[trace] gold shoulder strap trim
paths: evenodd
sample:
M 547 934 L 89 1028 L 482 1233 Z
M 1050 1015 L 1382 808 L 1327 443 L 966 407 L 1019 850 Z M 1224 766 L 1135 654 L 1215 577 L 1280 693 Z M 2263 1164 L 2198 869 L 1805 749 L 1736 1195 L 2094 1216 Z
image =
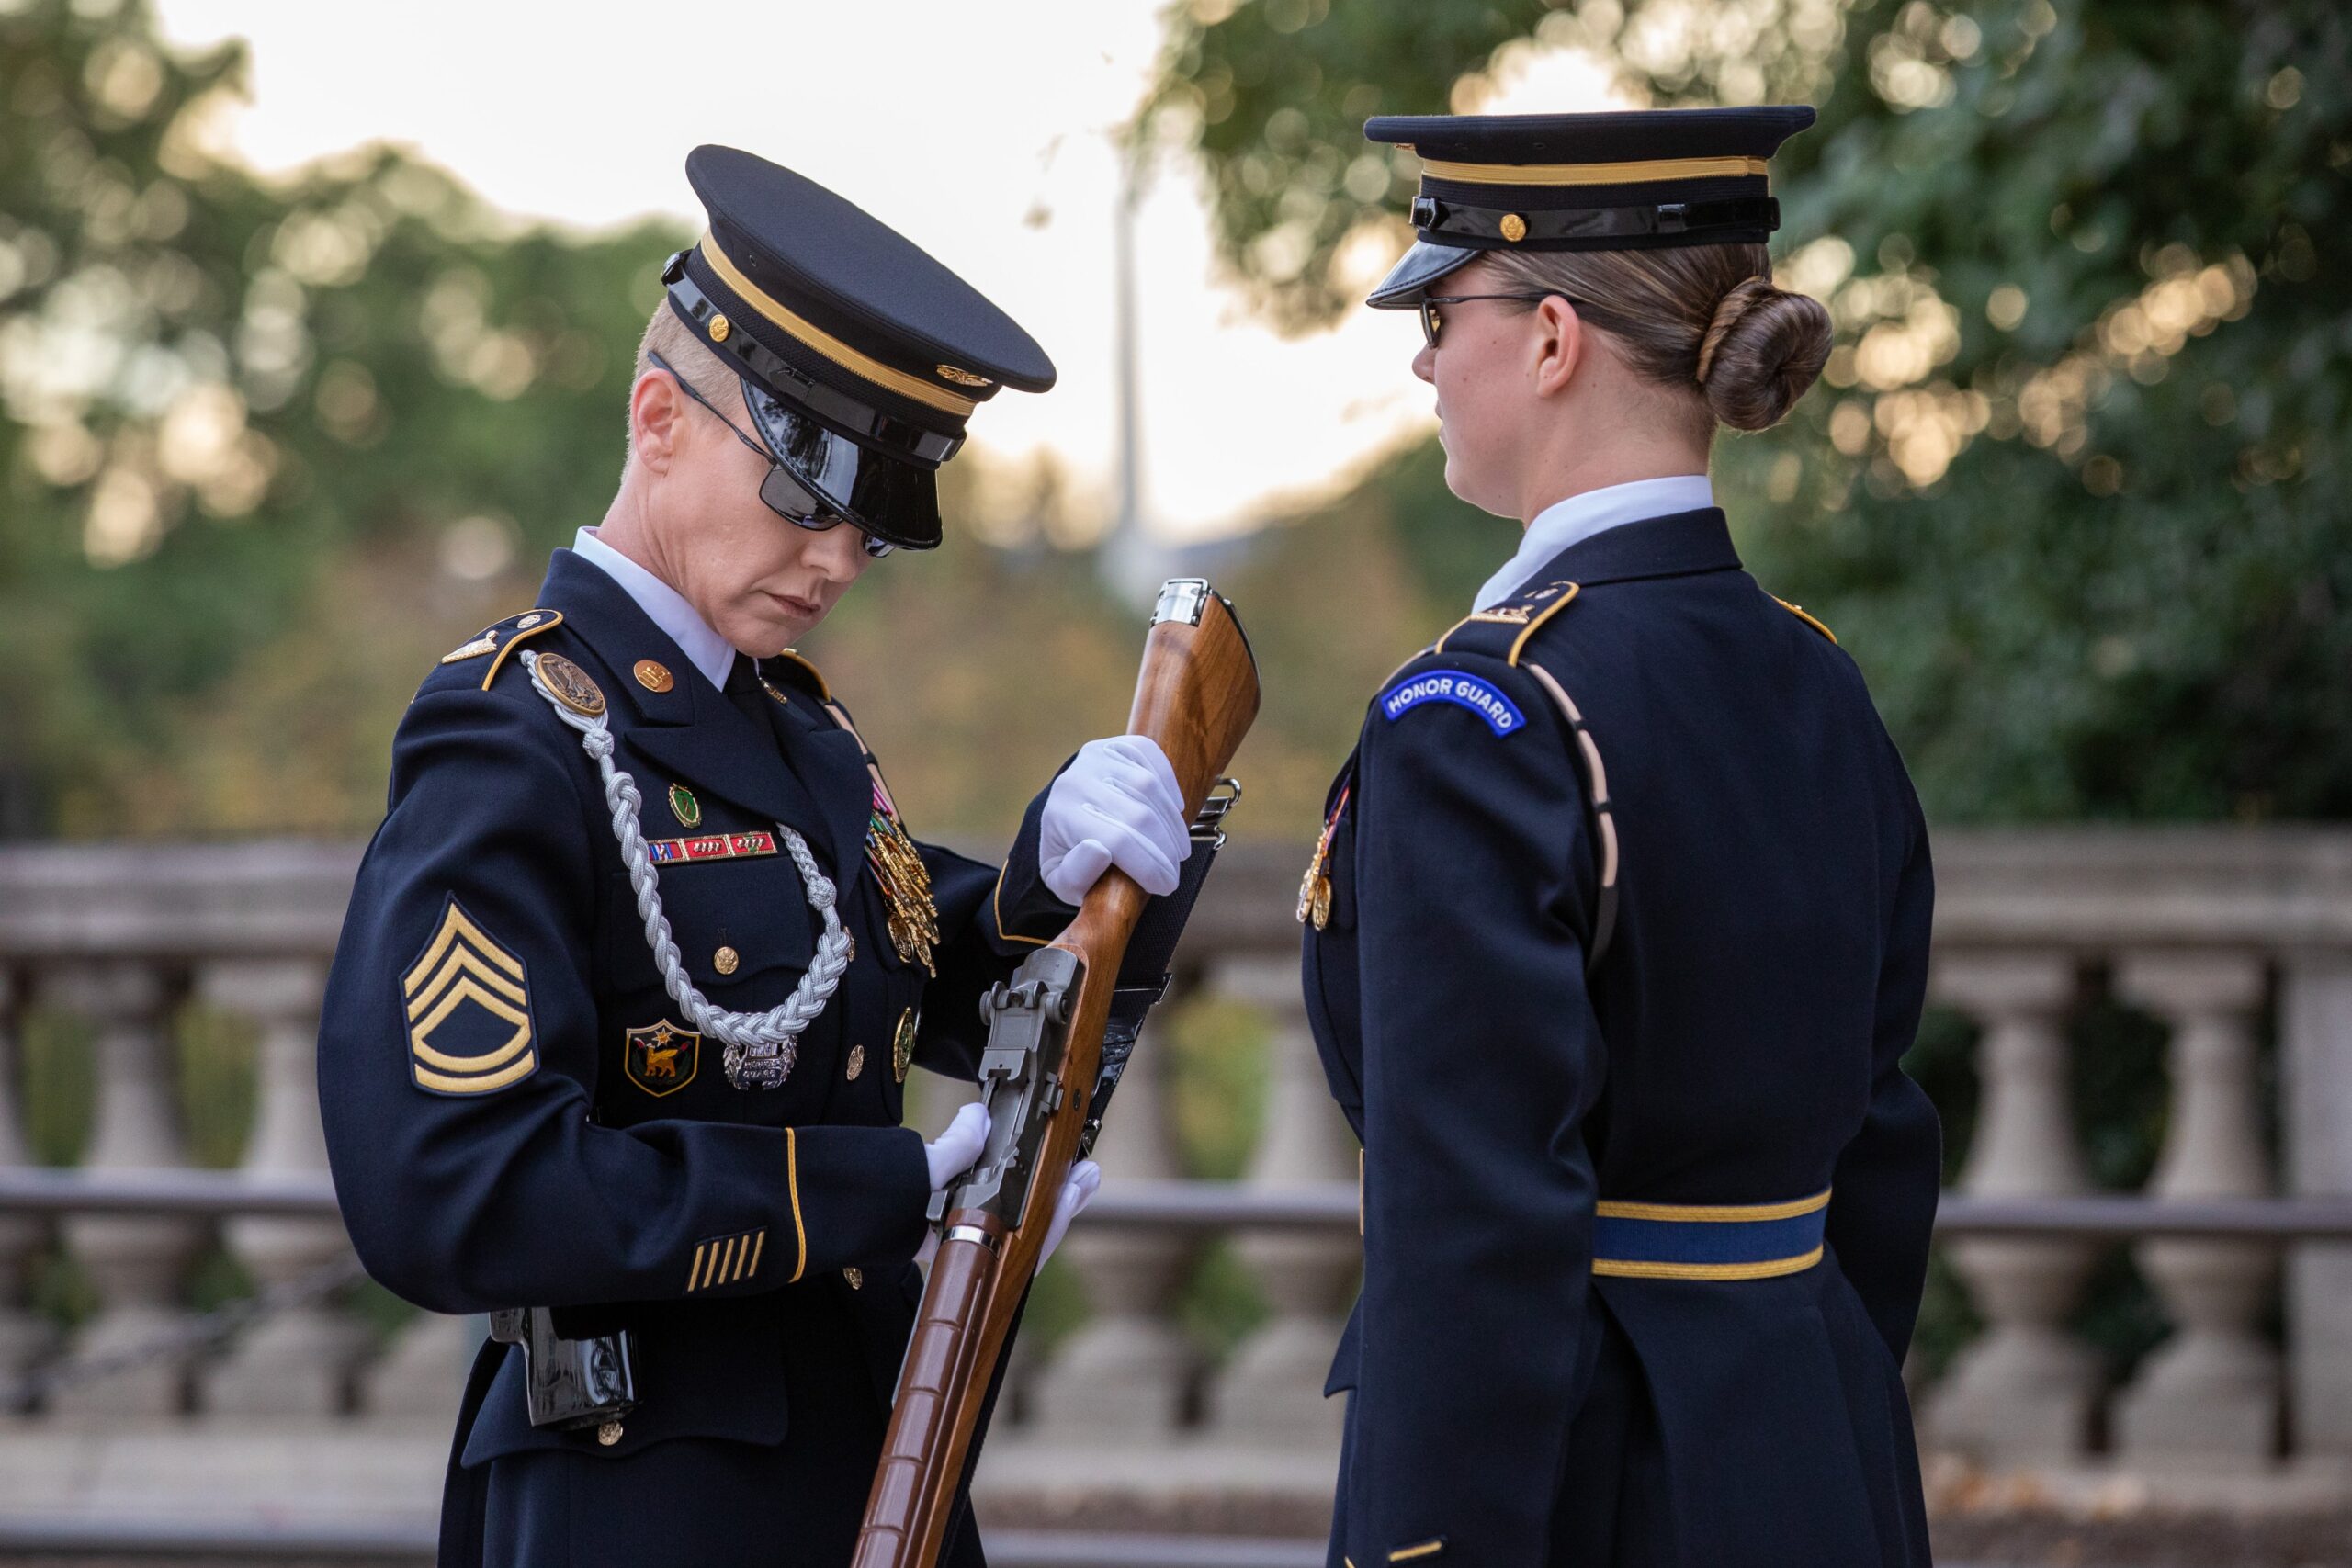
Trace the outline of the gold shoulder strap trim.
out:
M 1572 581 L 1547 583 L 1542 592 L 1553 595 L 1539 610 L 1508 600 L 1489 610 L 1476 611 L 1454 623 L 1425 654 L 1443 653 L 1449 639 L 1464 626 L 1476 623 L 1516 626 L 1521 628 L 1508 652 L 1507 662 L 1517 667 L 1527 641 L 1543 624 L 1577 597 L 1581 586 Z
M 1835 634 L 1826 624 L 1805 611 L 1799 605 L 1780 598 L 1776 595 L 1767 595 L 1835 645 L 1838 644 L 1838 639 Z
M 1528 641 L 1546 621 L 1575 600 L 1580 592 L 1580 584 L 1571 581 L 1555 600 L 1527 622 L 1512 644 L 1506 661 L 1514 668 L 1520 665 L 1521 654 Z
M 499 648 L 481 683 L 481 691 L 488 691 L 509 655 L 524 641 L 553 628 L 563 622 L 563 614 L 551 610 L 537 609 L 517 619 L 510 635 Z
M 830 705 L 833 702 L 829 684 L 813 662 L 792 649 L 786 649 L 780 651 L 775 657 L 790 661 L 804 670 L 814 683 L 820 702 Z

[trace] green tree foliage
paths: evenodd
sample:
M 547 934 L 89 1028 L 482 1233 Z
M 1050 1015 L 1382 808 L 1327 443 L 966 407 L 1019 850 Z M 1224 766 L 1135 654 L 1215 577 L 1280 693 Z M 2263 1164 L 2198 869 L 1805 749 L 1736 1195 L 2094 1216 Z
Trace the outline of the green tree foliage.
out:
M 601 513 L 618 465 L 630 344 L 657 294 L 661 256 L 685 236 L 655 230 L 592 240 L 514 229 L 438 172 L 390 149 L 366 149 L 275 185 L 209 154 L 206 130 L 243 81 L 241 47 L 186 59 L 158 45 L 142 0 L 120 6 L 23 0 L 0 9 L 0 826 L 90 833 L 186 828 L 351 829 L 381 784 L 384 739 L 433 651 L 503 610 L 516 590 L 504 574 Z
M 2352 513 L 2341 498 L 2352 394 L 2352 20 L 2325 0 L 2213 4 L 2207 0 L 1651 0 L 1430 5 L 1422 0 L 1198 0 L 1174 9 L 1151 120 L 1197 145 L 1213 189 L 1220 250 L 1280 321 L 1305 325 L 1349 307 L 1367 253 L 1392 254 L 1416 164 L 1360 139 L 1366 114 L 1462 108 L 1542 50 L 1586 48 L 1618 68 L 1634 100 L 1664 105 L 1812 100 L 1822 119 L 1776 161 L 1785 279 L 1830 301 L 1840 341 L 1821 387 L 1781 432 L 1724 445 L 1716 466 L 1753 568 L 1779 592 L 1820 610 L 1859 656 L 1939 819 L 2340 817 L 2352 813 Z M 1411 555 L 1448 580 L 1476 581 L 1493 541 L 1433 484 L 1426 454 L 1381 475 Z
M 366 833 L 380 814 L 390 735 L 423 671 L 486 623 L 528 606 L 548 551 L 602 515 L 619 471 L 629 362 L 668 253 L 691 236 L 662 223 L 600 236 L 517 226 L 438 171 L 392 148 L 361 148 L 282 179 L 263 179 L 210 152 L 220 102 L 243 91 L 240 50 L 186 59 L 158 43 L 143 0 L 0 0 L 0 834 Z M 990 460 L 982 440 L 943 474 L 949 545 L 877 567 L 812 640 L 810 650 L 854 707 L 918 828 L 933 836 L 1001 832 L 1072 745 L 1124 721 L 1137 650 L 1136 613 L 1102 592 L 1086 555 L 1043 547 L 1039 527 L 1077 523 L 1049 466 L 1027 473 Z M 1240 762 L 1251 788 L 1241 832 L 1305 839 L 1366 687 L 1435 616 L 1393 547 L 1357 548 L 1337 568 L 1301 552 L 1317 536 L 1293 529 L 1227 586 L 1239 595 L 1277 696 Z M 1380 540 L 1361 502 L 1336 510 L 1330 524 Z M 1330 592 L 1296 593 L 1302 566 Z

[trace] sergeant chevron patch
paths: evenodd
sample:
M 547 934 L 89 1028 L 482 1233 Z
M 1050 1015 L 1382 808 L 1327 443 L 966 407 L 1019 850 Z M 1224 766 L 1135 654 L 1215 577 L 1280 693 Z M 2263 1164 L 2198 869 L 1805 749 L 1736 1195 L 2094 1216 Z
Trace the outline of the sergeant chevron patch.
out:
M 1402 678 L 1382 694 L 1378 701 L 1383 715 L 1392 723 L 1415 707 L 1434 700 L 1453 704 L 1476 712 L 1498 737 L 1514 733 L 1525 726 L 1524 716 L 1512 701 L 1490 682 L 1468 672 L 1456 670 L 1433 670 Z
M 537 1066 L 526 971 L 521 960 L 499 943 L 464 911 L 452 893 L 446 900 L 442 920 L 426 946 L 401 978 L 402 998 L 413 1081 L 423 1089 L 446 1096 L 489 1093 L 528 1077 Z

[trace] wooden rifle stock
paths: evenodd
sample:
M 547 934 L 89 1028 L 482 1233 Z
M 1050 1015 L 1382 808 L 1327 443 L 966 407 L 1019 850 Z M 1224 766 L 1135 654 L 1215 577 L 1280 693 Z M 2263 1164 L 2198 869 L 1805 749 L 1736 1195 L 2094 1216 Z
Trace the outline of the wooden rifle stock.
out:
M 991 1033 L 981 1078 L 993 1110 L 989 1142 L 969 1177 L 950 1186 L 943 1232 L 905 1359 L 854 1562 L 854 1568 L 934 1568 L 944 1541 L 993 1377 L 1041 1252 L 1058 1194 L 1077 1151 L 1100 1067 L 1104 1029 L 1122 959 L 1149 895 L 1114 866 L 1089 892 L 1072 923 L 991 997 Z M 1168 756 L 1182 791 L 1187 818 L 1196 816 L 1255 718 L 1260 697 L 1254 659 L 1229 606 L 1199 579 L 1167 583 L 1148 635 L 1127 732 L 1152 738 Z M 1009 1111 L 1035 1106 L 1038 1117 L 1025 1133 Z M 1017 1079 L 1021 1062 L 1035 1063 L 1037 1076 Z

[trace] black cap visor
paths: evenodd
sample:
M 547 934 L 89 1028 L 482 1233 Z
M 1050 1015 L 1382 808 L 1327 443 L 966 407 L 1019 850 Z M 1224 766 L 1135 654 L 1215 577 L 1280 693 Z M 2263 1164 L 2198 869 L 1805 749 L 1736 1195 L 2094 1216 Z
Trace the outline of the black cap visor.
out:
M 1417 309 L 1428 286 L 1476 258 L 1484 252 L 1474 248 L 1432 244 L 1418 239 L 1367 297 L 1366 303 L 1374 309 Z
M 935 470 L 900 461 L 839 434 L 757 381 L 747 377 L 739 378 L 754 428 L 780 467 L 762 487 L 763 500 L 786 515 L 822 513 L 837 515 L 871 536 L 901 548 L 920 550 L 936 547 L 942 539 Z M 794 480 L 806 489 L 806 498 L 789 494 Z

